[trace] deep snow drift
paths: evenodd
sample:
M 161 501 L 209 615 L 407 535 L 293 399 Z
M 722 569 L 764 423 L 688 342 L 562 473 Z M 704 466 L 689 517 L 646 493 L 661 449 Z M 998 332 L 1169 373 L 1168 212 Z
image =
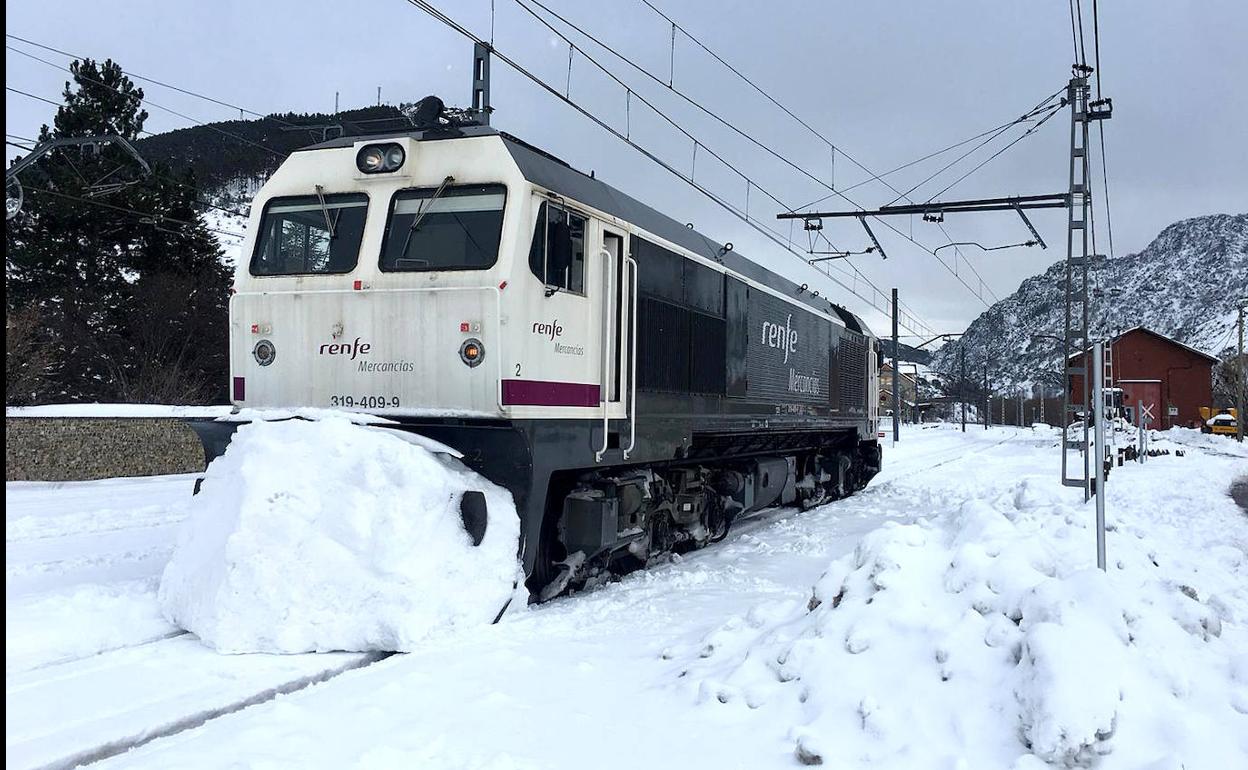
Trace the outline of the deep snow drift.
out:
M 1091 504 L 1083 505 L 1079 491 L 1061 488 L 1050 478 L 1026 478 L 978 489 L 951 510 L 905 524 L 891 522 L 865 537 L 852 554 L 834 561 L 814 587 L 809 603 L 786 612 L 762 608 L 711 633 L 691 671 L 707 704 L 742 704 L 787 722 L 797 761 L 834 767 L 1105 768 L 1223 768 L 1248 759 L 1248 634 L 1244 626 L 1248 563 L 1242 514 L 1226 496 L 1228 480 L 1191 458 L 1164 457 L 1112 472 L 1108 487 L 1108 571 L 1095 570 Z M 1243 458 L 1248 453 L 1226 440 L 1215 448 Z M 1179 432 L 1192 445 L 1212 443 L 1192 432 Z M 1248 472 L 1248 461 L 1238 460 L 1238 473 Z M 1192 531 L 1175 539 L 1173 527 Z
M 394 431 L 353 424 L 346 416 L 328 415 L 321 419 L 253 423 L 240 427 L 226 452 L 210 465 L 161 581 L 159 598 L 166 617 L 221 652 L 405 651 L 439 630 L 465 624 L 489 624 L 507 603 L 518 577 L 518 519 L 509 493 L 470 471 L 453 458 L 434 453 Z M 484 492 L 489 514 L 483 541 L 475 547 L 461 520 L 459 502 L 465 489 Z

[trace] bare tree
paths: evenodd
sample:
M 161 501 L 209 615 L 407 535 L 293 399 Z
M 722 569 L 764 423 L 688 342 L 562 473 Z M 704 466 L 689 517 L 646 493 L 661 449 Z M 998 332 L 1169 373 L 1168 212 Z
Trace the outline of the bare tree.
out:
M 1248 369 L 1248 354 L 1243 355 L 1245 360 L 1237 362 L 1235 353 L 1232 351 L 1213 368 L 1213 396 L 1215 404 L 1209 405 L 1216 409 L 1232 406 L 1236 404 L 1238 389 L 1247 385 L 1241 378 L 1241 373 Z
M 49 330 L 43 323 L 38 309 L 34 307 L 16 309 L 6 304 L 6 405 L 27 405 L 46 399 L 46 391 L 51 382 L 56 360 L 56 347 Z

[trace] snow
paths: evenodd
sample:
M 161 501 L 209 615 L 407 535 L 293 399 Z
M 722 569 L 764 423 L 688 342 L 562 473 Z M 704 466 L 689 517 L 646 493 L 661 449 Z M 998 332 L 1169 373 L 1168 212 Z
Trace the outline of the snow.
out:
M 6 407 L 6 418 L 180 418 L 212 419 L 223 422 L 275 421 L 297 418 L 314 420 L 333 415 L 341 415 L 358 424 L 392 424 L 399 418 L 441 418 L 448 417 L 471 418 L 495 418 L 498 414 L 474 410 L 430 408 L 381 409 L 371 413 L 312 407 L 282 408 L 250 408 L 225 405 L 201 406 L 118 403 L 72 403 L 17 407 Z M 454 450 L 444 448 L 432 450 L 453 454 Z
M 452 627 L 380 662 L 362 655 L 219 655 L 187 635 L 13 674 L 14 643 L 37 649 L 42 637 L 90 633 L 110 618 L 68 606 L 8 632 L 6 759 L 13 768 L 57 763 L 164 735 L 99 763 L 99 767 L 411 767 L 515 769 L 573 767 L 792 768 L 819 755 L 825 767 L 1042 769 L 1092 760 L 1097 768 L 1227 768 L 1248 766 L 1248 517 L 1225 494 L 1233 480 L 1248 476 L 1248 451 L 1231 440 L 1178 429 L 1156 434 L 1153 445 L 1173 453 L 1112 469 L 1108 485 L 1108 575 L 1096 570 L 1091 506 L 1057 483 L 1059 430 L 902 425 L 902 442 L 885 444 L 885 468 L 864 493 L 811 511 L 773 510 L 741 522 L 724 542 L 585 593 L 534 607 L 515 606 L 495 625 Z M 157 484 L 118 480 L 107 485 L 8 485 L 7 499 L 56 518 L 93 510 L 83 489 L 94 489 L 95 508 L 125 521 L 125 509 L 161 502 Z M 23 599 L 70 590 L 28 583 Z M 9 625 L 26 611 L 9 596 Z M 271 695 L 329 676 L 288 695 Z
M 39 417 L 116 418 L 120 417 L 139 418 L 220 418 L 230 414 L 232 406 L 188 406 L 153 404 L 117 403 L 71 403 L 20 407 L 6 407 L 6 417 Z
M 222 653 L 411 650 L 428 636 L 459 625 L 488 625 L 508 603 L 520 576 L 518 560 L 519 521 L 509 493 L 468 470 L 453 458 L 436 454 L 392 431 L 355 425 L 344 416 L 328 415 L 324 419 L 250 423 L 239 428 L 225 453 L 210 465 L 161 581 L 159 598 L 167 618 Z M 483 540 L 475 547 L 458 513 L 464 491 L 481 490 L 487 499 L 488 521 Z
M 6 676 L 6 764 L 10 767 L 73 767 L 113 753 L 117 748 L 192 725 L 280 691 L 293 691 L 311 683 L 374 661 L 375 655 L 347 653 L 293 656 L 271 655 L 225 656 L 212 652 L 192 636 L 184 635 L 105 652 L 97 656 Z
M 1248 680 L 1241 671 L 1248 657 L 1244 576 L 1248 574 L 1248 527 L 1225 493 L 1230 478 L 1220 464 L 1167 461 L 1116 470 L 1108 488 L 1110 571 L 1094 569 L 1091 520 L 1078 495 L 1043 478 L 981 479 L 961 503 L 908 524 L 888 523 L 863 539 L 853 553 L 834 562 L 815 585 L 809 605 L 775 618 L 765 632 L 731 623 L 708 636 L 729 648 L 690 667 L 703 701 L 745 705 L 787 722 L 798 760 L 835 766 L 907 767 L 1145 767 L 1228 767 L 1230 758 L 1248 759 Z M 1237 472 L 1248 472 L 1248 453 L 1238 450 Z
M 54 664 L 87 658 L 102 652 L 171 637 L 183 633 L 163 618 L 155 601 L 157 582 L 154 578 L 101 584 L 89 583 L 39 594 L 11 599 L 6 602 L 6 673 L 22 672 Z M 76 624 L 63 623 L 64 618 L 75 618 Z

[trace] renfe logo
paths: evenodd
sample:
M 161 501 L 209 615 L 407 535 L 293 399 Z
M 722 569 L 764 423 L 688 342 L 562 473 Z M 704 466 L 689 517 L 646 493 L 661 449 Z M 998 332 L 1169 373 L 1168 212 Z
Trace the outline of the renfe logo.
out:
M 549 338 L 553 340 L 562 335 L 563 327 L 558 323 L 557 319 L 549 323 L 538 322 L 532 323 L 532 333 Z
M 326 343 L 321 345 L 319 349 L 319 355 L 349 355 L 351 360 L 355 360 L 358 355 L 367 355 L 371 349 L 371 344 L 361 342 L 361 338 L 357 337 L 353 343 Z
M 788 362 L 790 353 L 797 353 L 798 333 L 796 329 L 791 328 L 792 315 L 788 314 L 785 325 L 781 326 L 772 322 L 764 321 L 762 325 L 762 343 L 766 346 L 784 350 L 784 363 Z

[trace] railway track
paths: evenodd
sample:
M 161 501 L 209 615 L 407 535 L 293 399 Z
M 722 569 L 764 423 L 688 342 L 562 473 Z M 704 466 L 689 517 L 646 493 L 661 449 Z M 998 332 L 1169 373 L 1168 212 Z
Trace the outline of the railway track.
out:
M 6 677 L 6 766 L 24 768 L 73 768 L 116 756 L 160 738 L 170 737 L 249 707 L 327 681 L 388 658 L 392 653 L 336 653 L 287 656 L 265 655 L 232 656 L 219 654 L 202 645 L 193 635 L 183 633 L 164 639 L 127 646 L 77 660 L 54 663 Z

